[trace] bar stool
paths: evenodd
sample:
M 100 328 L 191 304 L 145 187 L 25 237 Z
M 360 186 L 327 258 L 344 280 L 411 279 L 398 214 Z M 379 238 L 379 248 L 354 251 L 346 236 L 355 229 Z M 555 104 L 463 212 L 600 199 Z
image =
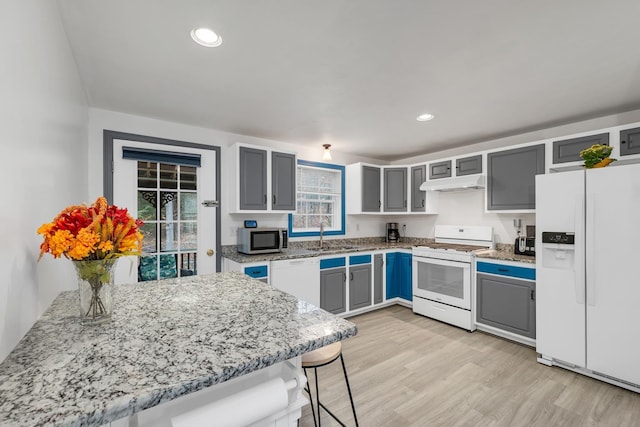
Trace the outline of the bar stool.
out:
M 344 423 L 338 419 L 335 415 L 320 402 L 319 395 L 317 368 L 327 365 L 340 358 L 352 409 L 356 427 L 359 426 L 356 414 L 354 403 L 351 392 L 346 369 L 342 353 L 342 347 L 341 342 L 337 342 L 307 353 L 302 355 L 302 366 L 307 377 L 307 369 L 314 369 L 317 408 L 314 409 L 314 402 L 308 381 L 304 389 L 309 395 L 314 422 L 314 426 L 321 427 L 320 408 L 322 408 L 342 426 L 346 427 Z M 317 409 L 317 423 L 316 420 L 316 410 Z

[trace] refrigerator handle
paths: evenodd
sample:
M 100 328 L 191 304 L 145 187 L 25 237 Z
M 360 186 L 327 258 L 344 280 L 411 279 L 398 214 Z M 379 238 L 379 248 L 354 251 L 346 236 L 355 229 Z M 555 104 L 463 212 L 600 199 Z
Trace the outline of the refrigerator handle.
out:
M 586 235 L 590 236 L 590 240 L 588 243 L 590 250 L 585 258 L 586 270 L 586 292 L 587 304 L 590 306 L 595 306 L 596 304 L 595 286 L 596 278 L 596 260 L 592 258 L 597 245 L 596 238 L 595 199 L 595 193 L 591 193 L 587 195 L 587 206 L 586 215 L 587 219 L 586 226 Z
M 585 248 L 582 240 L 584 237 L 584 212 L 585 214 L 584 198 L 584 194 L 577 194 L 575 202 L 574 225 L 574 230 L 578 239 L 576 239 L 574 247 L 574 282 L 576 302 L 579 304 L 585 304 L 585 266 L 584 262 L 585 258 L 584 253 Z

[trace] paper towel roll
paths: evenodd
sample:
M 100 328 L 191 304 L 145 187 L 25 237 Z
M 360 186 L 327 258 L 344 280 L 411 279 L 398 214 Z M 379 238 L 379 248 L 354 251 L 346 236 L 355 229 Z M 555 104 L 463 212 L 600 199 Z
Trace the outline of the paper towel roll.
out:
M 248 389 L 172 418 L 172 427 L 214 426 L 219 427 L 241 427 L 249 425 L 280 411 L 288 407 L 288 395 L 285 383 L 282 378 L 276 378 Z

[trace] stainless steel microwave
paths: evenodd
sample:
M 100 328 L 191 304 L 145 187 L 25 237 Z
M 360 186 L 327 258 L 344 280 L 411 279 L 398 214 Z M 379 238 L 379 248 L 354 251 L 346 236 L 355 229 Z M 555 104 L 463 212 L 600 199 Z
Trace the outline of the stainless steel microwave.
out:
M 287 248 L 288 244 L 288 230 L 279 228 L 238 228 L 238 242 L 237 246 L 238 252 L 246 254 L 255 254 L 274 253 L 281 252 L 283 248 Z

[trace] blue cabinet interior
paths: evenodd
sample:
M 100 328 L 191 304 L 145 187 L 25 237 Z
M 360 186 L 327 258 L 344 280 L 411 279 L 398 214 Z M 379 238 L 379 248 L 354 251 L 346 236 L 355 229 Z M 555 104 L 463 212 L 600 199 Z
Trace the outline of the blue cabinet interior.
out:
M 402 298 L 408 301 L 412 301 L 412 255 L 408 253 L 391 252 L 386 254 L 386 299 L 398 297 Z

